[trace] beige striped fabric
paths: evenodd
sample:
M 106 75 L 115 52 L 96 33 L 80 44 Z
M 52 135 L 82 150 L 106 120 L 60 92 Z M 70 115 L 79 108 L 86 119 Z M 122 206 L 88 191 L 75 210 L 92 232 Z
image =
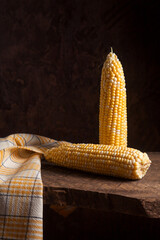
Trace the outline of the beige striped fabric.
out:
M 56 144 L 56 141 L 48 138 L 36 135 L 30 134 L 15 134 L 9 136 L 5 138 L 0 138 L 0 239 L 8 239 L 12 240 L 16 239 L 31 239 L 43 239 L 43 223 L 42 219 L 43 209 L 43 186 L 41 178 L 41 158 L 45 150 L 52 147 Z

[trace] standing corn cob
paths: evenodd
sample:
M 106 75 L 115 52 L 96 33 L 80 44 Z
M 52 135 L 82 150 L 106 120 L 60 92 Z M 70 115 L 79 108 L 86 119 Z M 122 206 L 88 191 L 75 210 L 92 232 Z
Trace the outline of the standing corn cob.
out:
M 102 144 L 121 146 L 127 146 L 127 117 L 126 100 L 126 96 L 125 79 L 122 66 L 115 53 L 111 51 L 108 55 L 102 69 L 101 81 L 100 94 L 100 99 L 99 122 L 99 143 Z
M 91 172 L 108 175 L 126 178 L 131 179 L 141 179 L 146 173 L 149 167 L 151 162 L 149 159 L 147 154 L 135 149 L 122 146 L 122 147 L 108 145 L 92 144 L 73 144 L 65 142 L 59 142 L 57 147 L 47 150 L 44 155 L 47 160 L 52 162 L 60 166 Z

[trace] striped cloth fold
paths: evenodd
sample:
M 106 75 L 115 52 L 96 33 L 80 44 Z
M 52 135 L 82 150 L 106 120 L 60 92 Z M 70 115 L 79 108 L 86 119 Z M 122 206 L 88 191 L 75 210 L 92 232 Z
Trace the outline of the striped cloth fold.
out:
M 45 150 L 52 147 L 56 145 L 56 141 L 48 138 L 37 135 L 29 134 L 15 134 L 9 136 L 5 138 L 0 138 L 0 239 L 8 239 L 12 240 L 16 239 L 31 239 L 43 239 L 43 186 L 41 176 L 41 158 Z

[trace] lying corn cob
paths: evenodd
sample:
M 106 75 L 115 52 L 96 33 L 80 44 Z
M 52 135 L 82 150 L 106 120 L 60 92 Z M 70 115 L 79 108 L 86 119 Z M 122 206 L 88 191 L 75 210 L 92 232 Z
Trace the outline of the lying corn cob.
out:
M 108 55 L 102 69 L 101 79 L 100 94 L 100 99 L 99 122 L 99 143 L 102 144 L 121 146 L 127 146 L 127 117 L 126 100 L 126 96 L 125 79 L 122 66 L 120 62 L 115 53 L 111 51 Z
M 73 144 L 65 142 L 59 142 L 57 147 L 52 148 L 46 151 L 44 155 L 47 160 L 52 162 L 60 166 L 91 172 L 108 175 L 126 178 L 129 179 L 141 179 L 146 173 L 149 167 L 151 162 L 149 159 L 147 154 L 135 149 L 122 146 L 122 147 L 108 145 L 92 144 Z

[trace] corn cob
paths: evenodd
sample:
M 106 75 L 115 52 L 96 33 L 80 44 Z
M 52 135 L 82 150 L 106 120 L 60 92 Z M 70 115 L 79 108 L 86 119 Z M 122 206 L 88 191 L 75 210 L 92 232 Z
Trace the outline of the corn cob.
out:
M 44 156 L 46 160 L 61 166 L 81 170 L 101 174 L 115 176 L 130 179 L 141 179 L 146 173 L 149 167 L 151 162 L 148 157 L 147 153 L 143 153 L 138 150 L 131 148 L 108 145 L 92 144 L 73 144 L 66 142 L 58 142 L 58 146 L 50 149 L 45 152 Z
M 126 96 L 125 79 L 122 66 L 116 54 L 111 51 L 108 55 L 102 69 L 101 79 L 100 94 L 100 99 L 99 122 L 99 143 L 102 144 L 121 146 L 127 146 L 127 117 L 126 100 Z

